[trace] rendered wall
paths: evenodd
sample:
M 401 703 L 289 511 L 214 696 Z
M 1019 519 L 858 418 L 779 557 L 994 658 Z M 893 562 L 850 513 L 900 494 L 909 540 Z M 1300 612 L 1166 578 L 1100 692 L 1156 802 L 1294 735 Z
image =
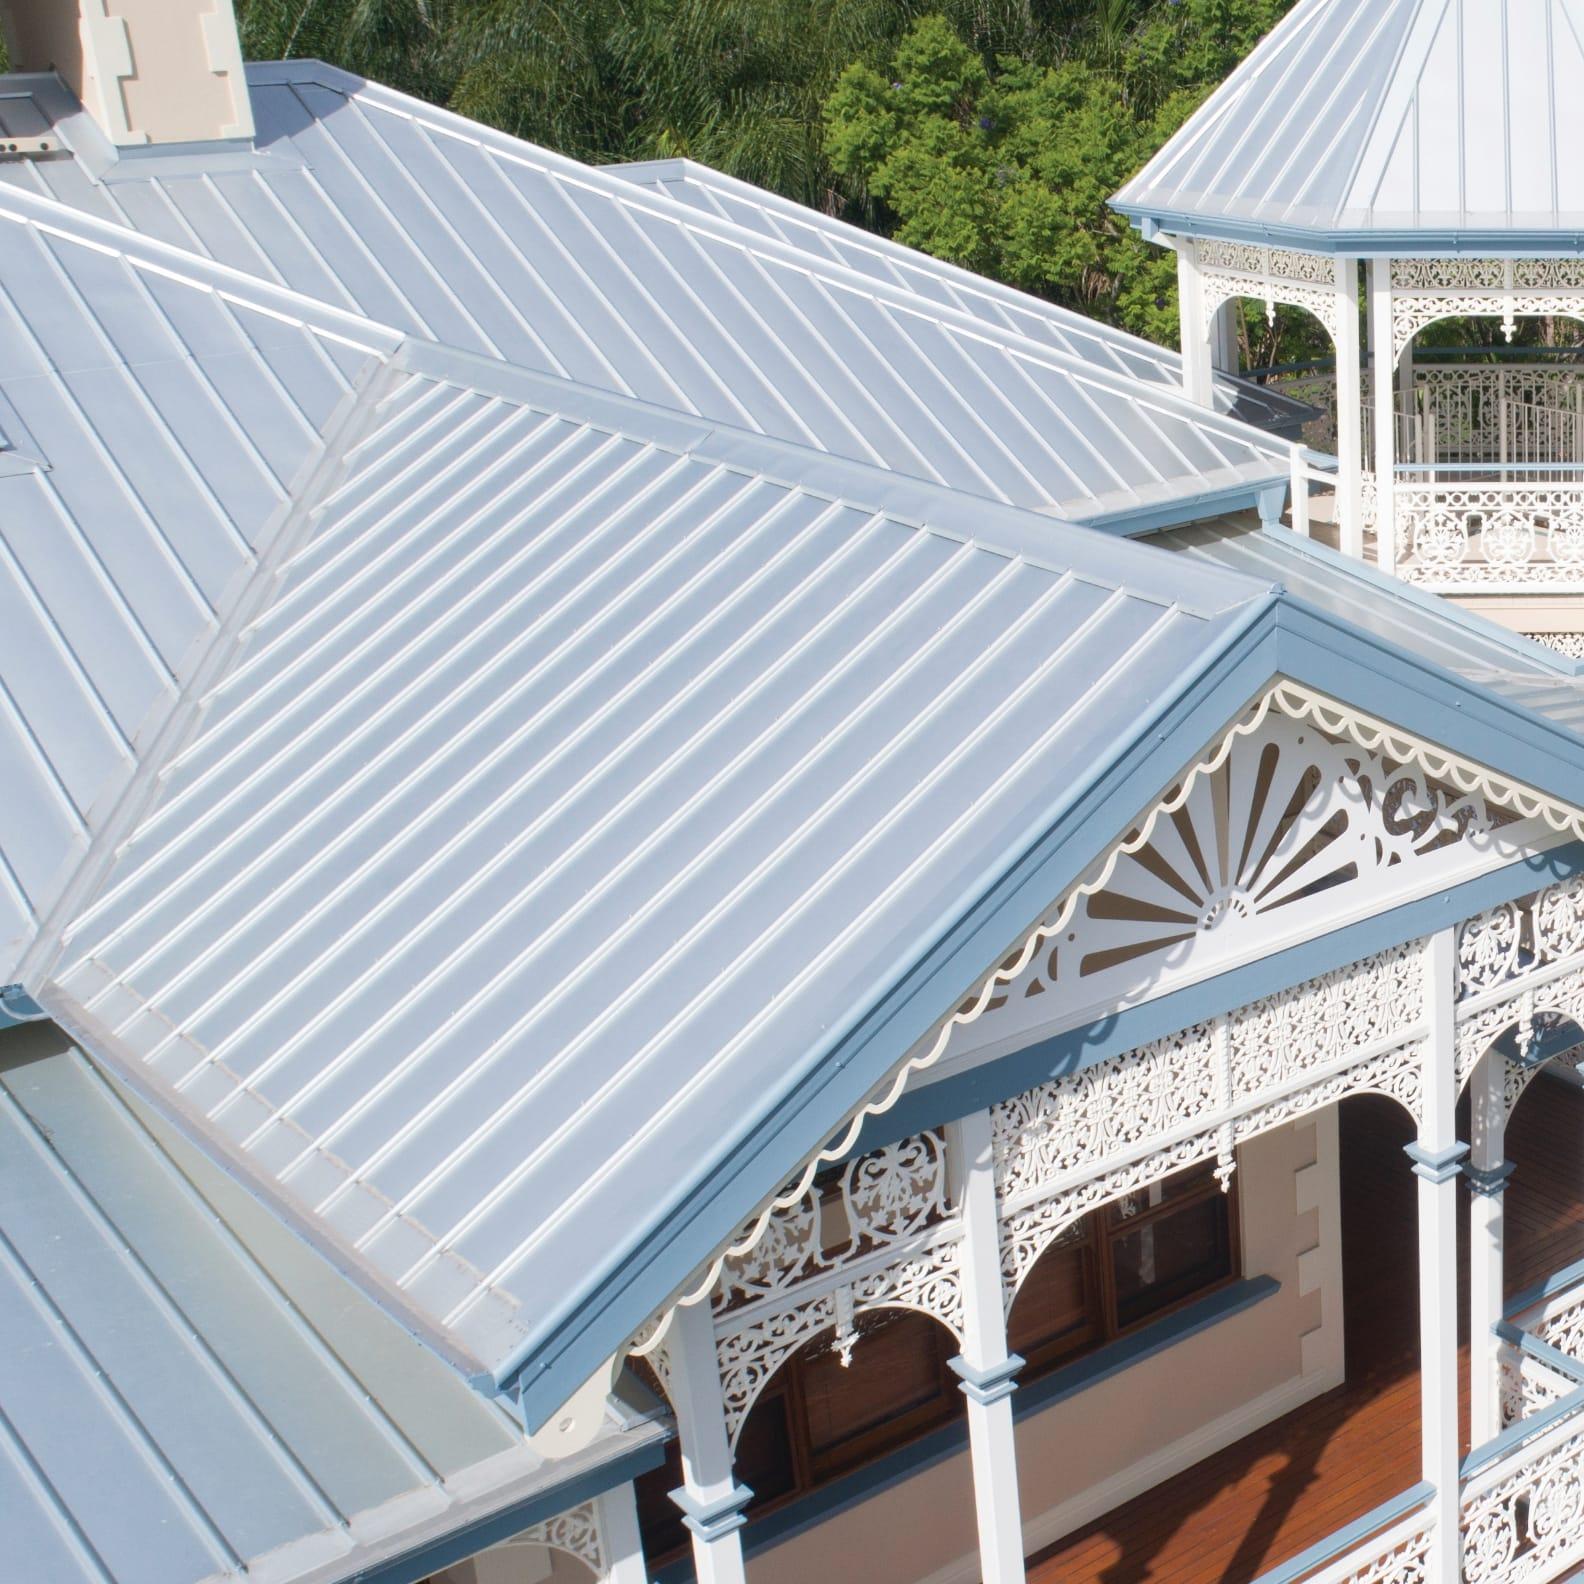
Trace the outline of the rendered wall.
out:
M 1019 1423 L 1018 1444 L 1026 1549 L 1031 1553 L 1341 1382 L 1342 1342 L 1336 1116 L 1334 1108 L 1254 1140 L 1239 1153 L 1244 1275 L 1275 1277 L 1281 1289 L 1267 1300 Z M 969 1462 L 965 1451 L 749 1559 L 752 1584 L 807 1584 L 807 1580 L 851 1578 L 852 1557 L 864 1557 L 864 1584 L 971 1584 L 979 1578 Z
M 14 70 L 58 70 L 114 145 L 126 147 L 248 138 L 254 130 L 231 0 L 0 0 Z

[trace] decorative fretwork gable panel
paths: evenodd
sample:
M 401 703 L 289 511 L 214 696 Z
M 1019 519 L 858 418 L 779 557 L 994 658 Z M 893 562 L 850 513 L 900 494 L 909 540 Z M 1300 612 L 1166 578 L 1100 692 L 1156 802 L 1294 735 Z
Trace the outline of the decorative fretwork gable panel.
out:
M 910 1307 L 960 1327 L 960 1232 L 938 1134 L 922 1133 L 855 1161 L 846 1159 L 866 1117 L 886 1111 L 909 1083 L 949 1058 L 1018 1048 L 1035 1036 L 1038 1016 L 1074 1027 L 1125 1002 L 1127 983 L 1144 982 L 1150 994 L 1385 909 L 1569 836 L 1584 838 L 1584 812 L 1291 682 L 1279 681 L 1254 703 L 962 1001 L 677 1296 L 683 1303 L 712 1298 L 732 1433 L 779 1362 L 816 1335 L 833 1331 L 839 1348 L 853 1335 L 853 1318 L 871 1308 Z M 1037 1256 L 1088 1210 L 1198 1161 L 1215 1160 L 1225 1181 L 1240 1142 L 1357 1091 L 1382 1093 L 1417 1111 L 1426 1027 L 1421 942 L 1404 943 L 1045 1084 L 992 1108 L 1004 1278 L 1008 1301 Z M 1565 946 L 1564 913 L 1584 919 L 1584 880 L 1567 881 L 1524 903 L 1517 931 L 1505 912 L 1468 921 L 1459 933 L 1459 1080 L 1505 1028 L 1542 1025 L 1555 1007 L 1584 1008 L 1584 949 Z M 628 1344 L 665 1385 L 664 1310 Z
M 1302 938 L 1515 852 L 1514 836 L 1534 834 L 1514 811 L 1498 806 L 1481 790 L 1464 791 L 1384 752 L 1371 752 L 1308 721 L 1271 711 L 1255 732 L 1231 737 L 1214 765 L 1188 775 L 1122 843 L 1103 885 L 1080 896 L 1061 929 L 1044 940 L 1012 980 L 994 991 L 976 1022 L 958 1037 L 957 1049 L 1002 1045 L 1138 1000 Z

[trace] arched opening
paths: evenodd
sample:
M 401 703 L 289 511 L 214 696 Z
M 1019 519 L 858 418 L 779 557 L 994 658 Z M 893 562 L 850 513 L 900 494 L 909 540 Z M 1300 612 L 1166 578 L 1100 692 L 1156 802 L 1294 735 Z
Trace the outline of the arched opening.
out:
M 1402 1148 L 1417 1135 L 1413 1117 L 1394 1097 L 1362 1093 L 1293 1125 L 1316 1133 L 1313 1147 L 1290 1139 L 1291 1156 L 1272 1156 L 1257 1191 L 1251 1174 L 1241 1213 L 1249 1243 L 1250 1272 L 1279 1269 L 1298 1333 L 1340 1323 L 1347 1378 L 1285 1413 L 1203 1455 L 1195 1464 L 1069 1535 L 1030 1563 L 1030 1584 L 1111 1584 L 1149 1579 L 1214 1579 L 1223 1584 L 1249 1584 L 1418 1482 L 1420 1470 L 1417 1242 L 1417 1184 Z M 1176 1397 L 1220 1391 L 1232 1402 L 1240 1370 L 1253 1372 L 1259 1350 L 1302 1343 L 1275 1318 L 1242 1334 L 1244 1350 L 1233 1365 L 1212 1333 L 1184 1346 L 1164 1388 Z M 1298 1268 L 1268 1266 L 1271 1231 L 1297 1200 L 1297 1245 L 1313 1249 Z M 1168 1403 L 1118 1404 L 1117 1414 L 1154 1425 L 1169 1415 Z M 1301 1190 L 1270 1169 L 1277 1159 L 1311 1159 Z M 1243 1158 L 1262 1145 L 1275 1150 L 1281 1128 L 1242 1147 Z M 1201 1378 L 1205 1360 L 1216 1359 L 1214 1378 Z M 1263 1227 L 1264 1255 L 1256 1250 L 1254 1227 Z
M 1242 1275 L 1236 1178 L 1224 1192 L 1210 1161 L 1145 1186 L 1096 1209 L 1056 1235 L 1031 1268 L 1019 1288 L 1008 1319 L 1008 1346 L 1026 1361 L 1021 1380 L 1038 1379 L 1092 1349 L 1122 1339 Z
M 943 1324 L 919 1311 L 886 1307 L 860 1314 L 846 1338 L 829 1329 L 803 1346 L 765 1382 L 741 1426 L 735 1448 L 735 1477 L 755 1492 L 746 1516 L 755 1523 L 824 1487 L 829 1486 L 963 1416 L 964 1401 L 948 1362 L 958 1351 L 957 1341 Z M 650 1566 L 661 1566 L 687 1550 L 688 1536 L 669 1494 L 683 1482 L 679 1451 L 673 1442 L 664 1465 L 636 1481 L 641 1531 Z M 964 1512 L 970 1510 L 972 1500 L 964 1493 Z

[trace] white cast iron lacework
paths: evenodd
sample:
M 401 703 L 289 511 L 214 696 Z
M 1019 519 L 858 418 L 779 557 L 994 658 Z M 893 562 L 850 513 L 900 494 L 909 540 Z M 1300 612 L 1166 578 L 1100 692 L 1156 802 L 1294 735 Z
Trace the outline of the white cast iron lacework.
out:
M 1338 331 L 1338 297 L 1335 281 L 1335 264 L 1328 258 L 1279 248 L 1202 239 L 1195 246 L 1201 277 L 1204 309 L 1207 317 L 1232 298 L 1248 298 L 1263 301 L 1271 318 L 1277 303 L 1300 308 L 1314 315 L 1335 339 Z
M 1502 1424 L 1504 1428 L 1543 1410 L 1575 1389 L 1571 1381 L 1504 1341 L 1498 1349 Z
M 593 1502 L 585 1502 L 530 1527 L 494 1549 L 506 1551 L 519 1546 L 537 1546 L 565 1552 L 582 1562 L 600 1578 L 605 1574 L 605 1562 L 597 1516 Z
M 998 1199 L 1002 1212 L 1002 1265 L 1007 1307 L 1040 1255 L 1089 1211 L 1188 1165 L 1213 1158 L 1229 1169 L 1237 1144 L 1352 1093 L 1379 1092 L 1395 1098 L 1417 1117 L 1420 1105 L 1424 1001 L 1423 946 L 1416 942 L 1378 955 L 1220 1018 L 1045 1084 L 992 1108 Z
M 1428 1512 L 1419 1512 L 1398 1523 L 1318 1572 L 1306 1575 L 1305 1584 L 1423 1584 L 1430 1547 L 1432 1521 Z
M 988 1001 L 975 1033 L 986 1042 L 1046 1023 L 1072 1005 L 1116 1004 L 1125 996 L 1159 988 L 1165 975 L 1195 973 L 1202 958 L 1268 947 L 1273 935 L 1313 917 L 1298 905 L 1328 892 L 1328 904 L 1345 903 L 1353 892 L 1375 898 L 1383 872 L 1464 842 L 1483 850 L 1491 833 L 1514 819 L 1481 795 L 1458 792 L 1423 773 L 1322 733 L 1312 724 L 1273 715 L 1259 734 L 1237 738 L 1216 769 L 1199 777 L 1143 844 L 1123 851 L 1105 888 L 1080 898 L 1064 932 L 1051 938 L 1019 975 Z
M 793 1353 L 828 1331 L 844 1365 L 851 1362 L 862 1316 L 884 1309 L 912 1309 L 942 1322 L 960 1341 L 963 1323 L 959 1252 L 962 1230 L 948 1203 L 945 1147 L 940 1135 L 929 1131 L 852 1160 L 771 1218 L 764 1237 L 746 1255 L 727 1260 L 711 1302 L 716 1318 L 717 1359 L 729 1433 L 733 1445 L 761 1389 Z M 664 1384 L 663 1347 L 647 1354 Z
M 1467 1584 L 1518 1584 L 1555 1579 L 1584 1555 L 1584 1425 L 1576 1412 L 1514 1449 L 1495 1466 L 1471 1480 L 1462 1496 L 1463 1576 Z
M 1273 685 L 1160 799 L 1134 829 L 1118 840 L 1083 880 L 1073 887 L 1051 918 L 1032 927 L 1021 947 L 1009 954 L 852 1115 L 833 1141 L 806 1161 L 801 1171 L 672 1302 L 697 1300 L 712 1292 L 728 1261 L 749 1255 L 777 1215 L 803 1201 L 822 1165 L 846 1158 L 866 1119 L 890 1109 L 914 1075 L 934 1065 L 948 1049 L 954 1033 L 978 1019 L 1065 930 L 1084 899 L 1106 888 L 1123 859 L 1149 844 L 1161 822 L 1188 801 L 1200 779 L 1217 771 L 1243 738 L 1256 734 L 1269 719 L 1308 722 L 1333 739 L 1341 739 L 1403 767 L 1411 767 L 1452 793 L 1473 796 L 1508 814 L 1541 820 L 1551 829 L 1584 837 L 1584 813 L 1528 787 L 1449 753 L 1421 739 L 1285 679 Z M 663 1323 L 646 1325 L 628 1346 L 630 1351 L 643 1356 L 658 1345 L 665 1331 Z M 1395 1092 L 1406 1080 L 1384 1073 L 1377 1082 Z M 1274 1097 L 1263 1105 L 1278 1110 L 1295 1102 Z M 1406 1043 L 1409 1033 L 1399 1032 L 1396 1043 Z
M 1458 931 L 1458 1005 L 1457 1062 L 1460 1082 L 1465 1080 L 1488 1047 L 1508 1029 L 1516 1029 L 1521 1052 L 1535 1036 L 1584 1025 L 1584 878 L 1565 881 L 1466 921 Z M 1514 1103 L 1531 1071 L 1508 1069 L 1509 1104 Z
M 1435 321 L 1448 317 L 1486 316 L 1499 318 L 1510 341 L 1520 316 L 1584 317 L 1584 259 L 1513 260 L 1453 258 L 1393 259 L 1391 269 L 1393 336 L 1393 361 L 1398 360 L 1416 333 Z
M 1490 481 L 1398 483 L 1395 496 L 1403 532 L 1398 573 L 1406 582 L 1448 590 L 1530 587 L 1575 587 L 1584 573 L 1584 479 L 1567 482 Z

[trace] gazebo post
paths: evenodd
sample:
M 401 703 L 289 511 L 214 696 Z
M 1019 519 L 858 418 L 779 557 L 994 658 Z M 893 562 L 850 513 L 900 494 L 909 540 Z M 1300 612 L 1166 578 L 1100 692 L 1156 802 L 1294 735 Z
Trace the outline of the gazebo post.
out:
M 1500 1433 L 1502 1426 L 1499 1342 L 1494 1330 L 1504 1311 L 1504 1191 L 1513 1168 L 1505 1158 L 1506 1103 L 1505 1084 L 1506 1061 L 1499 1051 L 1489 1050 L 1477 1067 L 1471 1085 L 1471 1157 L 1463 1169 L 1470 1188 L 1470 1442 L 1477 1447 Z
M 1422 1480 L 1433 1487 L 1434 1528 L 1424 1584 L 1457 1584 L 1461 1577 L 1461 1506 L 1459 1437 L 1458 1281 L 1457 1258 L 1458 1178 L 1467 1147 L 1456 1139 L 1456 929 L 1444 929 L 1431 936 L 1427 945 L 1424 993 L 1429 1036 L 1424 1045 L 1419 1132 L 1415 1143 L 1407 1147 L 1418 1186 Z
M 1358 266 L 1355 258 L 1338 257 L 1335 264 L 1337 381 L 1337 416 L 1339 473 L 1337 498 L 1342 552 L 1360 558 L 1363 554 L 1362 509 L 1362 366 L 1358 301 Z
M 1377 554 L 1377 564 L 1385 571 L 1394 572 L 1398 561 L 1395 514 L 1395 420 L 1394 337 L 1392 307 L 1391 262 L 1388 258 L 1373 258 L 1368 261 L 1369 302 L 1373 361 L 1372 377 Z
M 1175 243 L 1178 276 L 1180 333 L 1183 358 L 1184 392 L 1191 401 L 1208 408 L 1213 404 L 1212 345 L 1201 272 L 1192 239 L 1178 239 Z
M 1014 1424 L 1010 1400 L 1023 1359 L 1008 1352 L 991 1118 L 982 1110 L 948 1126 L 947 1155 L 954 1163 L 954 1191 L 963 1215 L 963 1351 L 950 1362 L 967 1400 L 967 1416 L 983 1584 L 1024 1584 L 1025 1568 Z

